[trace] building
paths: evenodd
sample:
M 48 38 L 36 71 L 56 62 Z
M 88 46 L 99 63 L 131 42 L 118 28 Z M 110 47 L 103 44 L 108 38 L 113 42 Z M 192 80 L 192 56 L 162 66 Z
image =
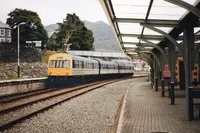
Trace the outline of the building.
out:
M 0 21 L 0 43 L 3 42 L 11 42 L 11 28 L 7 26 L 7 25 Z

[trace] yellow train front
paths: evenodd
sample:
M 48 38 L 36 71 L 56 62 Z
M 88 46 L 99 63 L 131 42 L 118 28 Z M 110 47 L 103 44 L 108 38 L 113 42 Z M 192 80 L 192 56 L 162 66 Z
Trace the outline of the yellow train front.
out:
M 87 58 L 71 55 L 64 53 L 58 53 L 53 55 L 52 54 L 49 58 L 48 63 L 48 79 L 46 83 L 46 86 L 49 88 L 56 87 L 60 87 L 65 86 L 65 87 L 69 86 L 73 86 L 79 84 L 80 84 L 91 81 L 96 77 L 93 77 L 99 74 L 99 62 L 95 60 L 92 60 Z
M 61 53 L 56 54 L 52 55 L 49 57 L 48 64 L 48 77 L 61 76 L 72 76 L 72 57 L 70 55 Z

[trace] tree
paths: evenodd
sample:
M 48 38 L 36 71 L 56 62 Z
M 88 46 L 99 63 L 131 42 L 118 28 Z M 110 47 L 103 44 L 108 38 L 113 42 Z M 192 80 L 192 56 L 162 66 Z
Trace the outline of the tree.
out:
M 9 18 L 7 18 L 7 22 L 6 23 L 13 29 L 12 32 L 12 41 L 15 43 L 17 43 L 17 25 L 23 22 L 26 24 L 20 25 L 20 40 L 21 44 L 25 44 L 25 41 L 42 41 L 42 49 L 44 46 L 44 44 L 46 44 L 48 40 L 48 36 L 46 30 L 45 31 L 43 24 L 42 26 L 41 20 L 37 13 L 29 10 L 24 9 L 20 9 L 16 8 L 16 9 L 12 11 L 8 14 Z
M 70 48 L 73 50 L 93 50 L 93 44 L 94 40 L 92 31 L 87 29 L 84 24 L 84 22 L 80 20 L 78 16 L 77 17 L 75 13 L 71 14 L 67 14 L 67 15 L 64 22 L 63 20 L 63 23 L 58 23 L 59 28 L 57 29 L 56 42 L 60 44 L 61 45 L 59 46 L 64 48 L 64 51 L 66 51 L 68 44 L 69 44 L 71 43 Z
M 57 51 L 60 47 L 59 43 L 56 43 L 55 37 L 56 39 L 56 33 L 54 32 L 49 38 L 47 44 L 48 49 L 54 50 Z

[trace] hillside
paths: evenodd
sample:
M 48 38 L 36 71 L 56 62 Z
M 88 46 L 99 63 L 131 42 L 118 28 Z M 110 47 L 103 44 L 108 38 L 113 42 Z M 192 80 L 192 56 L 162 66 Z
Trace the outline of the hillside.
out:
M 95 22 L 95 23 L 87 21 L 84 21 L 85 25 L 88 29 L 92 30 L 95 41 L 94 39 L 94 45 L 95 51 L 115 51 L 120 52 L 121 50 L 121 49 L 113 32 L 110 26 L 107 24 L 101 21 Z M 51 33 L 57 29 L 57 24 L 50 24 L 52 25 L 45 26 L 45 28 L 50 35 Z

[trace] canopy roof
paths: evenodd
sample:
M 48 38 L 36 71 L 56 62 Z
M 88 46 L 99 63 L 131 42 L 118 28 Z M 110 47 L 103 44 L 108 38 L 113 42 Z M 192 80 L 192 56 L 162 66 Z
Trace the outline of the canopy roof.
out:
M 181 43 L 183 39 L 183 30 L 181 26 L 185 19 L 189 19 L 193 22 L 195 22 L 194 34 L 198 35 L 197 36 L 196 42 L 200 42 L 198 37 L 200 29 L 199 25 L 200 25 L 199 21 L 200 13 L 198 8 L 200 7 L 200 0 L 141 0 L 99 0 L 102 6 L 110 24 L 114 31 L 117 38 L 122 48 L 125 53 L 133 58 L 136 58 L 138 54 L 137 50 L 141 48 L 145 50 L 150 51 L 154 48 L 151 44 L 161 45 L 161 42 L 169 40 L 162 34 L 151 29 L 152 27 L 160 30 L 166 33 L 176 39 L 177 43 Z

